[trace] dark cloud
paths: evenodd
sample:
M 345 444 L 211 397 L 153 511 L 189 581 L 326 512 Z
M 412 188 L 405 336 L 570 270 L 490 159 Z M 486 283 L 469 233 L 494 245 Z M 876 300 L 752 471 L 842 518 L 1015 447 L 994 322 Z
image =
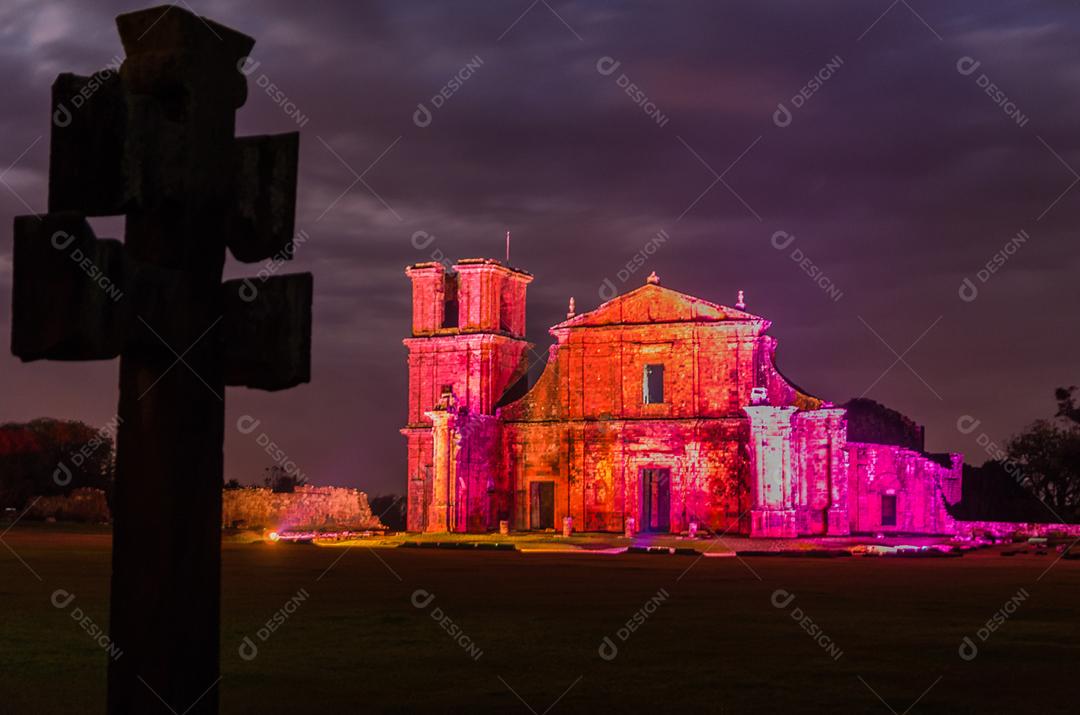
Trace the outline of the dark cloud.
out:
M 291 131 L 298 125 L 257 83 L 274 82 L 303 116 L 299 224 L 310 236 L 292 268 L 316 272 L 314 382 L 284 394 L 230 391 L 228 417 L 251 413 L 313 480 L 400 491 L 404 485 L 404 445 L 397 433 L 405 414 L 404 338 L 409 326 L 409 288 L 401 269 L 437 250 L 450 257 L 501 256 L 503 230 L 514 231 L 514 262 L 536 274 L 529 300 L 530 335 L 542 353 L 572 294 L 583 311 L 600 303 L 599 291 L 662 228 L 671 238 L 620 288 L 636 288 L 654 268 L 670 287 L 729 304 L 743 288 L 754 311 L 773 320 L 783 370 L 803 386 L 837 402 L 864 391 L 928 424 L 929 446 L 983 456 L 954 426 L 958 416 L 973 413 L 996 438 L 1051 410 L 1051 388 L 1075 382 L 1080 338 L 1072 325 L 1077 306 L 1075 233 L 1080 187 L 1063 195 L 1080 163 L 1077 137 L 1080 10 L 1058 2 L 1002 3 L 859 3 L 545 3 L 513 2 L 251 2 L 191 2 L 197 11 L 256 37 L 257 70 L 238 124 L 244 133 Z M 0 167 L 9 168 L 0 191 L 0 221 L 45 205 L 50 83 L 58 71 L 93 72 L 121 53 L 112 18 L 130 3 L 10 2 L 0 12 L 0 60 L 5 92 Z M 26 365 L 2 356 L 3 419 L 22 419 L 47 414 L 105 424 L 116 407 L 116 365 Z M 1021 229 L 1031 237 L 969 304 L 956 290 Z M 226 449 L 229 476 L 255 479 L 268 460 L 250 439 L 230 433 Z M 481 63 L 422 129 L 412 115 L 470 61 Z M 836 56 L 842 63 L 781 129 L 772 118 Z M 795 246 L 844 292 L 833 302 L 789 257 Z M 0 331 L 9 331 L 10 245 L 0 243 Z M 1021 128 L 979 85 L 983 74 L 1028 118 Z M 636 84 L 666 119 L 662 127 L 618 85 L 621 74 Z M 933 324 L 904 360 L 879 379 L 896 357 L 870 328 L 901 354 Z M 779 252 L 769 240 L 778 229 L 797 236 L 791 247 Z M 420 229 L 437 237 L 423 252 L 409 240 Z M 963 56 L 982 63 L 972 76 L 956 71 Z M 605 56 L 622 63 L 612 76 L 596 71 Z M 229 275 L 243 275 L 254 267 L 230 265 Z

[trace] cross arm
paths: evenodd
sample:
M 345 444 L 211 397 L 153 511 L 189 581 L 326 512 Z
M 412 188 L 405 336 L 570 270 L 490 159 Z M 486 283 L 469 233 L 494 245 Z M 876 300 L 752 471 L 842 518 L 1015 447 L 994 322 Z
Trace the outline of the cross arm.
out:
M 298 171 L 299 133 L 294 132 L 285 134 L 244 137 L 236 138 L 235 207 L 231 215 L 227 244 L 234 257 L 243 262 L 255 262 L 275 258 L 286 260 L 292 258 Z
M 224 306 L 223 331 L 225 338 L 225 383 L 230 386 L 241 386 L 272 391 L 285 389 L 310 381 L 313 276 L 309 272 L 259 279 L 242 279 L 226 281 L 223 285 Z
M 12 352 L 24 361 L 43 359 L 60 360 L 92 360 L 117 358 L 123 347 L 130 303 L 125 293 L 127 266 L 122 243 L 112 239 L 97 239 L 83 216 L 72 211 L 39 215 L 17 216 L 14 223 L 12 324 Z
M 123 161 L 128 124 L 128 110 L 125 92 L 118 73 L 103 70 L 89 77 L 66 73 L 58 76 L 52 87 L 52 117 L 49 180 L 49 211 L 79 211 L 88 216 L 119 215 L 132 208 L 134 191 L 127 175 L 132 163 Z

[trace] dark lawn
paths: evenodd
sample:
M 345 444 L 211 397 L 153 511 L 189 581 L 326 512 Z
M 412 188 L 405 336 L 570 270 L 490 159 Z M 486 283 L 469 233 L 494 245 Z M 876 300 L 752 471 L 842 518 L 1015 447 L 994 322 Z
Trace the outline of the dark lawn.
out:
M 543 713 L 560 697 L 552 712 L 762 712 L 903 713 L 928 689 L 910 713 L 1075 713 L 1080 711 L 1080 561 L 1054 561 L 1056 555 L 1002 557 L 990 552 L 939 560 L 755 558 L 745 564 L 734 558 L 533 554 L 405 549 L 331 548 L 294 545 L 225 545 L 221 700 L 223 713 L 490 712 Z M 21 525 L 3 537 L 41 578 L 41 582 L 6 549 L 0 549 L 0 606 L 4 626 L 0 641 L 0 713 L 102 713 L 106 655 L 69 615 L 77 605 L 100 625 L 106 625 L 109 535 Z M 998 631 L 981 643 L 975 631 L 1023 587 L 1030 596 Z M 661 588 L 670 595 L 625 643 L 615 633 Z M 790 616 L 799 606 L 843 652 L 836 662 Z M 439 606 L 483 652 L 476 661 L 430 616 Z M 256 631 L 303 588 L 309 596 L 265 642 Z M 965 635 L 973 636 L 981 649 L 973 661 L 961 660 L 957 649 Z M 65 611 L 52 607 L 49 596 L 60 587 L 77 596 Z M 597 650 L 606 634 L 619 645 L 614 661 L 601 660 Z M 773 607 L 770 596 L 780 587 L 797 596 L 784 610 Z M 260 647 L 256 658 L 245 662 L 238 651 L 245 634 Z M 410 597 L 419 588 L 436 596 L 425 609 L 415 608 Z

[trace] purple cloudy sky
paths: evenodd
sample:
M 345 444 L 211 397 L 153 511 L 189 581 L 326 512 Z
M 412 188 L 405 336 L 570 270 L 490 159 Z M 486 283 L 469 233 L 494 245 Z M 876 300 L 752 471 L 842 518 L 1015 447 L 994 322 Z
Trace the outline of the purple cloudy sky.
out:
M 582 312 L 597 307 L 605 278 L 628 291 L 656 269 L 666 286 L 728 304 L 745 289 L 750 310 L 773 320 L 781 369 L 805 389 L 836 402 L 865 393 L 927 424 L 930 449 L 963 451 L 976 465 L 986 458 L 975 437 L 1001 439 L 1051 410 L 1053 387 L 1080 382 L 1076 224 L 1080 209 L 1080 5 L 1062 2 L 713 2 L 328 2 L 191 0 L 192 9 L 257 38 L 251 84 L 273 82 L 303 117 L 298 225 L 310 235 L 293 266 L 316 273 L 313 383 L 284 393 L 229 391 L 227 421 L 250 414 L 313 481 L 399 492 L 404 487 L 405 337 L 409 324 L 409 287 L 401 269 L 439 250 L 449 257 L 502 256 L 504 229 L 514 231 L 514 263 L 534 273 L 529 306 L 530 335 L 543 353 L 571 295 Z M 138 7 L 128 2 L 9 0 L 0 9 L 0 64 L 3 80 L 0 207 L 0 332 L 9 333 L 12 216 L 45 208 L 50 84 L 58 72 L 92 73 L 122 54 L 111 16 Z M 104 426 L 116 411 L 117 363 L 22 365 L 5 351 L 0 358 L 0 421 L 55 415 Z M 254 85 L 238 117 L 241 134 L 291 131 L 298 124 L 275 99 Z M 271 461 L 251 436 L 228 430 L 226 476 L 252 482 Z M 468 76 L 422 128 L 412 116 L 456 76 Z M 670 236 L 624 284 L 618 272 L 663 229 Z M 977 273 L 1022 230 L 1029 237 L 985 283 Z M 796 249 L 843 294 L 834 301 L 791 256 Z M 955 425 L 964 414 L 982 421 L 972 434 L 962 434 Z M 979 289 L 970 303 L 957 294 L 966 277 Z M 418 230 L 436 238 L 421 252 L 411 238 Z M 117 235 L 116 220 L 98 220 L 99 235 Z M 620 86 L 632 82 L 649 100 L 644 106 Z M 791 111 L 785 127 L 773 121 L 780 102 Z M 231 276 L 258 268 L 234 265 Z

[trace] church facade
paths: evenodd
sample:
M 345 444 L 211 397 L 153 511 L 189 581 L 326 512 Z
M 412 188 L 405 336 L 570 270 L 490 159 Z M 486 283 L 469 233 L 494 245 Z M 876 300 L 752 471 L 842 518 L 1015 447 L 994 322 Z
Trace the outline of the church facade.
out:
M 777 370 L 769 321 L 747 311 L 741 300 L 732 308 L 665 288 L 654 274 L 640 287 L 579 315 L 573 310 L 549 331 L 553 338 L 543 372 L 531 389 L 527 384 L 528 368 L 545 359 L 525 338 L 526 290 L 533 276 L 492 259 L 463 259 L 452 267 L 424 262 L 405 269 L 412 283 L 412 335 L 407 338 L 409 380 L 408 423 L 402 430 L 408 448 L 408 529 L 431 532 L 484 532 L 498 530 L 502 521 L 515 531 L 573 528 L 578 531 L 679 533 L 695 530 L 768 537 L 865 533 L 948 534 L 956 528 L 945 506 L 960 500 L 962 455 L 929 455 L 907 447 L 848 441 L 846 410 L 801 391 Z

